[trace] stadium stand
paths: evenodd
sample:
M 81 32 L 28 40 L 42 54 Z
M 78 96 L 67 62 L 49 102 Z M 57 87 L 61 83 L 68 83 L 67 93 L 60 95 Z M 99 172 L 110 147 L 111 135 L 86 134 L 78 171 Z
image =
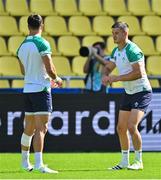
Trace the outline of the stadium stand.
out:
M 146 68 L 147 66 L 147 71 L 149 75 L 161 75 L 161 56 L 149 56 L 147 59 Z
M 15 16 L 29 15 L 30 11 L 29 13 L 29 8 L 26 0 L 6 0 L 6 10 L 10 15 Z
M 161 55 L 161 36 L 158 36 L 156 39 L 156 49 Z
M 10 88 L 9 81 L 7 80 L 0 80 L 0 88 Z
M 93 36 L 84 36 L 82 40 L 82 46 L 91 46 L 93 43 L 98 42 L 104 42 L 104 39 L 100 36 L 95 36 L 97 35 Z
M 114 37 L 110 36 L 106 39 L 106 42 L 107 54 L 111 54 L 114 47 L 118 45 L 114 43 L 113 38 Z
M 78 36 L 93 35 L 97 33 L 93 32 L 90 20 L 89 19 L 87 16 L 71 16 L 69 19 L 69 31 L 73 33 L 74 35 Z
M 16 24 L 16 19 L 12 16 L 0 16 L 0 36 L 6 36 L 19 35 L 21 34 L 18 29 L 17 22 Z
M 155 88 L 159 88 L 160 86 L 159 81 L 156 79 L 151 79 L 149 80 L 152 87 Z
M 8 14 L 5 10 L 3 0 L 0 0 L 0 16 L 3 15 L 8 15 Z
M 27 20 L 28 16 L 27 15 L 31 13 L 38 13 L 44 17 L 44 28 L 43 37 L 50 43 L 53 54 L 52 55 L 55 62 L 61 75 L 65 71 L 65 76 L 69 75 L 70 82 L 70 87 L 84 87 L 84 83 L 80 77 L 85 75 L 82 68 L 84 62 L 86 58 L 79 56 L 79 50 L 81 46 L 90 46 L 97 41 L 105 41 L 107 48 L 106 52 L 108 56 L 116 45 L 113 41 L 111 27 L 115 21 L 124 21 L 128 23 L 130 27 L 129 35 L 132 40 L 138 44 L 143 51 L 147 58 L 160 59 L 161 51 L 161 0 L 0 0 L 0 59 L 10 59 L 15 58 L 16 52 L 18 47 L 28 33 Z M 23 87 L 23 81 L 21 80 L 13 80 L 12 87 Z M 159 87 L 159 81 L 156 79 L 151 79 L 152 87 Z M 15 73 L 9 68 L 10 74 L 13 73 L 13 76 L 22 76 L 21 73 Z M 122 87 L 121 83 L 114 83 L 112 87 Z M 77 75 L 78 79 L 70 78 Z M 153 75 L 152 74 L 148 71 L 149 75 Z M 148 70 L 152 68 L 148 66 Z M 4 87 L 8 87 L 8 85 L 4 85 Z M 59 59 L 61 62 L 57 63 Z M 9 60 L 9 67 L 11 62 Z
M 114 19 L 110 16 L 95 16 L 93 20 L 93 28 L 94 32 L 101 36 L 107 36 L 112 34 L 111 29 L 111 27 L 114 23 Z
M 154 14 L 154 13 L 151 9 L 150 5 L 149 0 L 128 0 L 128 9 L 133 15 L 137 16 L 150 15 Z
M 59 15 L 64 16 L 80 15 L 82 14 L 81 11 L 80 13 L 77 7 L 77 4 L 75 0 L 55 0 L 55 10 Z
M 58 49 L 61 54 L 65 56 L 77 56 L 79 53 L 80 46 L 80 42 L 78 38 L 79 37 L 73 36 L 61 36 L 60 38 L 59 36 L 58 43 Z
M 9 55 L 10 55 L 12 54 L 8 51 L 5 39 L 2 37 L 0 37 L 0 56 Z
M 161 17 L 159 16 L 145 16 L 142 18 L 141 25 L 142 23 L 142 28 L 144 32 L 151 36 L 154 36 L 161 35 Z
M 12 88 L 23 88 L 24 84 L 24 81 L 22 80 L 13 80 L 12 83 Z
M 130 11 L 129 13 L 128 11 L 124 0 L 103 0 L 103 9 L 108 15 L 113 16 L 129 15 L 130 15 Z
M 3 56 L 1 57 L 0 58 L 0 75 L 5 76 L 22 76 L 19 65 L 18 60 L 16 57 L 10 56 Z
M 23 41 L 24 41 L 25 37 L 26 36 L 10 36 L 8 40 L 8 50 L 11 54 L 12 52 L 12 55 L 16 56 L 16 54 L 17 50 Z
M 103 12 L 102 7 L 100 0 L 79 0 L 79 7 L 80 13 L 81 11 L 84 15 L 89 16 L 104 15 L 107 13 L 105 12 Z
M 56 68 L 58 75 L 63 76 L 71 76 L 73 75 L 70 65 L 68 58 L 63 56 L 55 56 L 53 57 L 52 58 L 53 62 Z
M 69 35 L 72 33 L 68 31 L 67 26 L 65 19 L 61 16 L 46 16 L 44 20 L 44 28 L 45 32 L 52 36 L 68 35 Z
M 157 52 L 152 38 L 149 36 L 146 35 L 142 36 L 134 36 L 132 39 L 132 41 L 136 43 L 143 51 L 144 55 L 148 56 L 153 55 L 159 55 L 159 52 Z
M 85 63 L 87 59 L 86 57 L 77 56 L 73 58 L 72 63 L 72 70 L 75 75 L 81 76 L 85 76 L 85 72 L 84 74 L 83 69 Z
M 153 0 L 151 1 L 152 5 L 152 11 L 158 15 L 160 15 L 161 17 L 161 0 Z
M 142 31 L 141 28 L 139 20 L 136 16 L 120 16 L 119 18 L 118 16 L 118 21 L 122 21 L 127 23 L 128 24 L 130 29 L 129 30 L 129 35 L 133 36 L 136 35 L 142 35 L 146 33 Z
M 69 86 L 71 88 L 85 88 L 84 80 L 79 79 L 81 80 L 74 80 L 74 79 L 70 81 Z M 65 84 L 64 85 L 65 87 Z
M 51 0 L 30 0 L 30 11 L 33 13 L 37 13 L 41 15 L 41 16 L 56 15 L 57 15 L 57 14 L 54 9 L 53 7 L 54 7 Z

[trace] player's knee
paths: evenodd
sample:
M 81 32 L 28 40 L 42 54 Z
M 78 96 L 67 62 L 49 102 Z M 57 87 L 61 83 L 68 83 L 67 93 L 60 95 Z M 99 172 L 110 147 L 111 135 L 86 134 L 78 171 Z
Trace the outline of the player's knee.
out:
M 136 126 L 132 124 L 129 124 L 128 127 L 128 131 L 129 131 L 132 136 L 137 130 Z
M 21 139 L 21 145 L 25 146 L 26 147 L 30 147 L 31 146 L 32 136 L 29 136 L 24 133 L 23 132 Z
M 41 133 L 46 134 L 47 130 L 48 130 L 47 125 L 48 124 L 42 124 L 36 127 L 36 132 L 40 132 Z
M 117 125 L 117 133 L 119 134 L 121 134 L 127 131 L 125 129 L 123 126 L 119 125 Z

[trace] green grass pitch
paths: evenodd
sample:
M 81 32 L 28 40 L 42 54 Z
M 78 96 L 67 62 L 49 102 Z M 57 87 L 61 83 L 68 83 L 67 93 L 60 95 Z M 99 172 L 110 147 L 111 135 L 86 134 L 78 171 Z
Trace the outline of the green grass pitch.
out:
M 44 161 L 49 167 L 59 171 L 59 174 L 45 174 L 33 172 L 25 172 L 21 170 L 20 165 L 21 159 L 21 155 L 16 153 L 0 153 L 0 179 L 161 179 L 161 153 L 157 153 L 153 152 L 154 153 L 143 153 L 144 168 L 143 170 L 135 171 L 128 170 L 112 171 L 107 170 L 107 168 L 117 164 L 120 159 L 120 153 L 44 153 Z M 34 154 L 31 154 L 31 162 L 34 163 Z M 131 163 L 135 154 L 131 153 L 130 159 Z

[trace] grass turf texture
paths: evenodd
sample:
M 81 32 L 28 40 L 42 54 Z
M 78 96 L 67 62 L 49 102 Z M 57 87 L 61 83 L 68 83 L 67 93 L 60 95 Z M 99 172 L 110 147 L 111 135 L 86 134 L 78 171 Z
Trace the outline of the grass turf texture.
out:
M 16 153 L 0 153 L 0 179 L 161 179 L 161 153 L 143 153 L 144 168 L 143 170 L 135 171 L 128 170 L 112 171 L 107 170 L 107 168 L 117 164 L 120 159 L 120 153 L 44 153 L 44 162 L 48 164 L 49 167 L 59 171 L 59 174 L 45 174 L 33 172 L 24 172 L 20 167 L 21 159 L 21 155 Z M 131 163 L 135 155 L 131 153 L 130 159 Z M 31 159 L 32 164 L 34 161 L 34 154 L 31 154 Z

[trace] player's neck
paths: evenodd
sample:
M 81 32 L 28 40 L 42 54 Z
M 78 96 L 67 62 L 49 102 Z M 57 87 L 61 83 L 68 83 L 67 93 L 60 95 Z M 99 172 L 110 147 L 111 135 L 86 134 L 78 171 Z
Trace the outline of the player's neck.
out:
M 38 30 L 34 30 L 30 31 L 29 35 L 32 36 L 37 35 L 41 35 L 42 31 Z
M 126 39 L 126 40 L 118 44 L 119 51 L 120 50 L 121 50 L 127 45 L 128 39 Z

